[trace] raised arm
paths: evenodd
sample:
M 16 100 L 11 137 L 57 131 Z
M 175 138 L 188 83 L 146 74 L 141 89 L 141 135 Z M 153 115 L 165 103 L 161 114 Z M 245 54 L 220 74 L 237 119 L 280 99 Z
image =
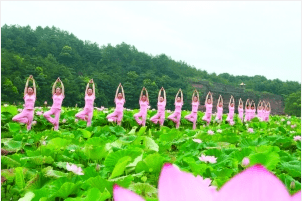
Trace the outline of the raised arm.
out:
M 93 95 L 95 98 L 95 84 L 93 80 L 92 79 L 93 85 Z
M 147 89 L 145 88 L 147 99 L 148 105 L 149 103 L 149 97 Z
M 177 98 L 180 91 L 180 88 L 175 97 L 175 103 L 177 100 Z
M 59 78 L 54 82 L 52 89 L 52 93 L 54 96 L 55 92 L 55 88 Z
M 245 107 L 246 110 L 247 106 L 247 105 L 249 101 L 249 99 L 247 99 Z
M 24 90 L 24 97 L 27 93 L 29 80 L 31 77 L 30 75 L 26 82 L 26 84 Z
M 270 102 L 266 103 L 268 104 L 269 111 L 271 112 L 271 109 Z
M 88 82 L 86 86 L 85 95 L 85 97 L 88 92 L 88 90 L 90 82 Z
M 139 100 L 140 102 L 143 94 L 144 88 L 144 87 L 143 87 L 140 94 Z
M 62 81 L 60 79 L 60 81 L 62 88 L 62 95 L 65 96 L 65 91 L 64 86 Z
M 194 98 L 194 94 L 195 96 L 196 89 L 195 89 L 192 95 L 192 103 L 194 100 L 193 101 Z
M 220 95 L 217 103 L 217 107 L 219 107 L 220 99 L 221 101 L 221 95 Z
M 211 104 L 213 104 L 213 97 L 211 92 L 210 94 L 211 100 Z
M 162 87 L 159 91 L 158 98 L 158 103 L 161 95 Z
M 231 105 L 232 99 L 232 95 L 231 95 L 229 103 L 229 107 Z
M 124 91 L 123 86 L 121 84 L 122 94 L 125 101 L 126 101 Z
M 36 96 L 36 86 L 35 81 L 32 77 L 33 83 L 33 88 L 35 96 Z
M 163 87 L 164 95 L 164 100 L 166 103 L 166 93 L 164 88 Z
M 119 89 L 121 85 L 121 82 L 117 88 L 115 96 L 115 100 L 117 97 L 117 96 Z
M 183 105 L 183 93 L 181 89 L 180 88 L 181 92 L 181 101 Z
M 208 97 L 210 92 L 208 92 L 208 93 L 205 100 L 205 106 L 207 103 Z

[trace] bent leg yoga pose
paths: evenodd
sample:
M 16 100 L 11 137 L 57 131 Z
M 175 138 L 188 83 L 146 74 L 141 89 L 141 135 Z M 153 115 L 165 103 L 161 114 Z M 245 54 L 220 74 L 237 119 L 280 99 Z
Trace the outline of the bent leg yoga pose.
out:
M 31 130 L 31 125 L 33 120 L 34 114 L 34 107 L 36 99 L 36 85 L 32 75 L 31 74 L 27 80 L 24 91 L 24 97 L 25 105 L 23 111 L 12 118 L 12 120 L 18 122 L 22 123 L 27 124 L 27 130 Z M 29 80 L 32 80 L 33 82 L 33 87 L 28 87 Z

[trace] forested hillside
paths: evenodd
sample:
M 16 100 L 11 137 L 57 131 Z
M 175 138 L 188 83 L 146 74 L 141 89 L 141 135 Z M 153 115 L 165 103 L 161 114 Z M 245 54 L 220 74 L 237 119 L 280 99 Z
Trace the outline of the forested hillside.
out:
M 96 84 L 97 89 L 95 102 L 97 106 L 103 106 L 110 107 L 115 105 L 113 101 L 116 88 L 121 81 L 125 90 L 126 102 L 125 107 L 130 108 L 139 108 L 138 101 L 140 90 L 144 86 L 148 89 L 152 108 L 156 107 L 156 99 L 158 91 L 163 85 L 167 92 L 167 109 L 174 109 L 173 103 L 175 95 L 179 88 L 183 88 L 185 96 L 191 96 L 192 90 L 192 86 L 186 81 L 188 77 L 199 79 L 204 79 L 215 82 L 232 85 L 237 85 L 244 81 L 247 89 L 263 92 L 268 92 L 286 97 L 291 94 L 301 90 L 301 84 L 293 81 L 283 82 L 277 79 L 273 80 L 268 80 L 262 76 L 234 76 L 224 73 L 219 75 L 213 74 L 209 74 L 204 70 L 199 70 L 182 61 L 175 61 L 163 54 L 154 56 L 139 51 L 133 46 L 123 43 L 114 47 L 109 44 L 101 46 L 93 42 L 80 40 L 73 34 L 59 29 L 55 27 L 37 27 L 34 31 L 31 27 L 9 26 L 5 25 L 1 27 L 1 73 L 2 77 L 1 82 L 1 100 L 11 103 L 16 102 L 23 102 L 22 96 L 26 79 L 31 73 L 34 77 L 38 85 L 36 105 L 40 105 L 46 100 L 51 104 L 51 87 L 56 78 L 60 77 L 64 84 L 66 89 L 66 97 L 63 103 L 64 106 L 73 106 L 77 103 L 80 107 L 84 105 L 84 93 L 85 87 L 89 79 L 93 78 Z M 184 103 L 184 109 L 191 109 L 190 103 Z

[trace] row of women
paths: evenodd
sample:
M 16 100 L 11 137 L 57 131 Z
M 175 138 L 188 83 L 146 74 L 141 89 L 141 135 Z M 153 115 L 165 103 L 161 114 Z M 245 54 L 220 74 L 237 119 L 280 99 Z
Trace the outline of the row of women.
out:
M 30 130 L 34 114 L 34 108 L 36 97 L 36 88 L 35 81 L 32 75 L 27 80 L 24 91 L 24 102 L 25 100 L 24 108 L 21 113 L 16 116 L 11 120 L 27 124 L 27 129 Z M 64 86 L 59 77 L 52 86 L 52 94 L 53 104 L 50 110 L 44 113 L 44 117 L 51 123 L 54 125 L 54 130 L 58 130 L 59 126 L 59 121 L 63 99 L 65 98 L 64 91 Z M 95 85 L 92 78 L 86 86 L 85 95 L 85 106 L 83 110 L 75 115 L 76 118 L 87 121 L 87 126 L 90 126 L 93 114 L 93 108 L 95 97 Z M 120 126 L 122 120 L 125 101 L 125 97 L 124 90 L 121 84 L 118 85 L 115 96 L 115 100 L 116 107 L 113 113 L 109 114 L 106 118 L 111 122 L 115 122 Z M 139 125 L 144 126 L 146 123 L 147 111 L 149 107 L 149 98 L 147 89 L 144 86 L 139 97 L 140 112 L 133 116 Z M 159 90 L 157 106 L 159 111 L 149 120 L 155 124 L 159 123 L 161 127 L 165 120 L 166 93 L 163 87 Z M 256 116 L 255 102 L 247 100 L 245 107 L 245 119 L 244 116 L 243 102 L 240 98 L 238 109 L 240 121 L 249 121 Z M 180 127 L 181 111 L 183 104 L 183 93 L 180 88 L 175 97 L 175 112 L 167 118 L 176 124 L 176 128 Z M 198 90 L 194 90 L 192 97 L 192 112 L 184 118 L 193 123 L 193 129 L 196 129 L 197 114 L 198 108 L 200 104 Z M 257 108 L 257 117 L 263 121 L 268 121 L 271 109 L 269 103 L 262 102 L 260 101 Z M 210 92 L 207 95 L 205 102 L 206 112 L 202 119 L 209 124 L 212 118 L 213 98 Z M 235 101 L 232 95 L 229 104 L 229 112 L 226 121 L 234 125 L 234 119 Z M 218 122 L 222 121 L 223 107 L 223 100 L 220 95 L 217 105 L 217 111 L 215 120 Z M 32 87 L 27 87 L 30 80 L 34 81 Z M 61 87 L 57 87 L 58 82 L 60 82 Z M 54 118 L 50 116 L 54 114 Z M 92 83 L 92 89 L 90 86 Z

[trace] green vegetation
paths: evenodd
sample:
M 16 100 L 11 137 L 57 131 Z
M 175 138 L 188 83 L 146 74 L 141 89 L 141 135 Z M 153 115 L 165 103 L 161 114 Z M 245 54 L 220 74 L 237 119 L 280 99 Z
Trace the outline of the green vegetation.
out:
M 250 158 L 250 166 L 259 163 L 275 174 L 284 184 L 292 195 L 301 189 L 301 141 L 295 141 L 293 136 L 301 136 L 301 119 L 296 117 L 272 116 L 269 122 L 261 122 L 256 118 L 247 124 L 241 124 L 237 115 L 235 115 L 235 125 L 231 126 L 222 122 L 222 125 L 212 124 L 208 127 L 203 127 L 204 123 L 200 120 L 204 113 L 198 112 L 197 130 L 191 130 L 192 124 L 183 118 L 191 111 L 182 111 L 181 125 L 179 130 L 174 129 L 174 123 L 166 120 L 164 125 L 161 129 L 147 120 L 146 127 L 139 127 L 132 116 L 139 110 L 125 110 L 122 127 L 118 126 L 107 121 L 105 116 L 114 109 L 102 111 L 95 110 L 91 127 L 86 128 L 86 121 L 75 122 L 75 114 L 80 110 L 76 108 L 62 108 L 60 131 L 53 131 L 51 124 L 47 122 L 43 116 L 35 115 L 34 119 L 37 123 L 33 126 L 31 131 L 27 132 L 25 126 L 11 121 L 12 117 L 18 113 L 16 106 L 9 105 L 1 108 L 1 148 L 10 154 L 1 156 L 1 175 L 5 180 L 1 187 L 1 201 L 16 200 L 24 196 L 29 200 L 33 197 L 32 201 L 47 200 L 51 201 L 58 200 L 74 201 L 81 200 L 111 200 L 114 183 L 131 190 L 151 201 L 157 200 L 157 187 L 159 175 L 162 166 L 165 162 L 174 163 L 183 170 L 212 180 L 212 185 L 217 186 L 218 189 L 232 177 L 246 168 L 241 164 L 244 157 Z M 68 170 L 67 163 L 81 167 L 84 175 L 78 175 Z M 216 163 L 206 163 L 199 160 L 201 154 L 217 158 Z M 157 112 L 149 110 L 147 115 L 148 119 Z M 35 112 L 41 111 L 45 112 L 49 108 L 36 108 Z M 201 139 L 201 143 L 194 142 L 193 139 Z M 208 134 L 209 129 L 213 131 L 213 135 Z M 223 115 L 224 120 L 227 115 Z

